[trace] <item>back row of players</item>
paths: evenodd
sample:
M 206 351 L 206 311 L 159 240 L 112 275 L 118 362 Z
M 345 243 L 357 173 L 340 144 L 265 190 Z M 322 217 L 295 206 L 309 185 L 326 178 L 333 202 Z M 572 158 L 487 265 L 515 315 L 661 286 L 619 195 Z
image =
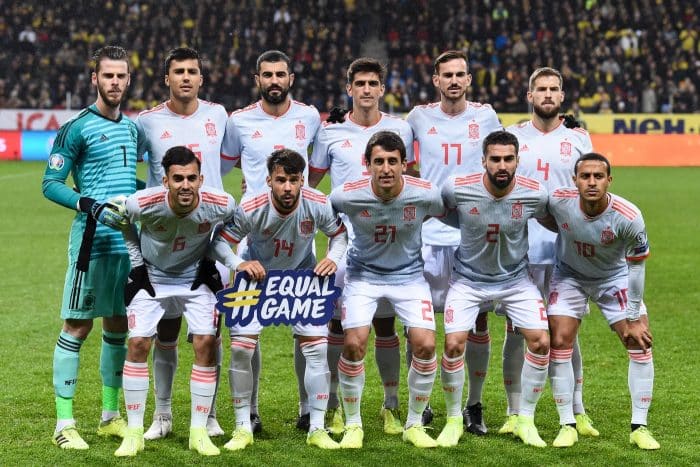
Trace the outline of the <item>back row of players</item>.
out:
M 651 339 L 642 302 L 643 262 L 648 250 L 642 217 L 633 205 L 607 193 L 610 165 L 600 156 L 579 157 L 593 150 L 586 130 L 567 127 L 558 114 L 564 97 L 561 75 L 552 68 L 540 68 L 531 75 L 527 97 L 533 108 L 532 120 L 503 130 L 492 107 L 464 100 L 471 78 L 465 53 L 450 50 L 436 58 L 433 80 L 441 101 L 413 109 L 405 121 L 379 111 L 386 71 L 376 59 L 356 59 L 347 70 L 347 91 L 353 103 L 350 113 L 330 115 L 334 121 L 321 124 L 317 110 L 289 98 L 294 79 L 289 58 L 277 50 L 259 56 L 255 77 L 262 100 L 228 116 L 222 106 L 197 98 L 202 81 L 202 63 L 194 49 L 173 49 L 165 62 L 165 80 L 171 99 L 137 117 L 138 154 L 149 154 L 148 186 L 168 186 L 169 167 L 188 166 L 187 159 L 163 164 L 164 155 L 175 146 L 187 147 L 197 156 L 205 188 L 222 190 L 222 176 L 236 166 L 242 168 L 247 192 L 238 209 L 246 227 L 234 223 L 216 239 L 239 242 L 248 234 L 248 251 L 240 254 L 249 261 L 213 254 L 229 267 L 260 276 L 267 269 L 311 266 L 276 262 L 281 252 L 291 259 L 293 244 L 270 235 L 270 213 L 250 213 L 261 208 L 291 214 L 306 198 L 328 203 L 319 191 L 292 188 L 305 181 L 314 188 L 330 170 L 333 206 L 349 230 L 347 261 L 329 252 L 337 283 L 344 286 L 344 296 L 328 331 L 295 329 L 295 362 L 300 394 L 298 427 L 309 430 L 307 442 L 322 448 L 361 448 L 364 434 L 359 410 L 364 378 L 364 359 L 371 320 L 376 330 L 375 353 L 385 395 L 381 411 L 385 433 L 398 434 L 417 447 L 456 446 L 464 430 L 479 435 L 487 434 L 480 403 L 490 352 L 486 312 L 494 309 L 508 318 L 503 370 L 509 416 L 499 433 L 514 433 L 528 445 L 545 446 L 534 425 L 534 409 L 549 372 L 562 426 L 553 446 L 572 446 L 580 435 L 599 436 L 584 410 L 582 398 L 582 365 L 575 334 L 590 295 L 599 305 L 629 351 L 633 414 L 630 441 L 645 450 L 659 447 L 645 426 L 653 382 Z M 128 434 L 117 455 L 135 455 L 146 440 L 164 437 L 172 430 L 171 397 L 180 321 L 179 313 L 167 313 L 159 323 L 154 349 L 156 404 L 153 423 L 144 436 L 142 425 L 149 371 L 143 355 L 131 360 L 133 325 L 124 378 L 125 398 L 135 380 L 140 394 L 137 403 L 127 405 L 130 431 L 114 410 L 103 410 L 102 434 Z M 257 329 L 232 329 L 230 379 L 237 424 L 226 448 L 237 451 L 253 443 L 253 433 L 261 429 L 257 400 L 260 360 Z M 428 402 L 437 368 L 433 310 L 444 311 L 446 339 L 441 369 L 448 421 L 436 441 L 424 432 L 432 416 Z M 73 378 L 55 377 L 58 418 L 54 441 L 63 448 L 88 448 L 65 413 L 65 399 L 72 399 L 78 367 Z M 207 413 L 206 434 L 191 432 L 190 447 L 205 455 L 219 452 L 205 436 L 223 435 L 212 410 L 195 410 L 195 381 L 218 382 L 208 365 L 193 367 L 193 428 Z M 394 330 L 394 312 L 405 323 L 409 346 L 409 406 L 405 423 L 400 422 L 398 391 L 400 362 L 399 339 Z M 67 168 L 58 162 L 62 147 L 54 147 L 45 178 L 64 183 Z M 464 411 L 461 407 L 465 360 L 469 371 L 469 393 Z M 540 225 L 534 217 L 561 233 L 555 277 L 555 234 Z M 334 236 L 328 219 L 309 214 L 318 228 Z M 307 164 L 283 162 L 295 156 L 284 147 L 304 156 L 313 148 Z M 323 431 L 326 407 L 328 431 L 344 437 L 338 444 Z M 267 257 L 259 250 L 274 240 L 277 252 Z M 414 139 L 420 151 L 420 174 L 415 168 Z M 324 388 L 324 368 L 330 371 L 330 388 Z M 65 346 L 66 325 L 56 348 Z M 141 211 L 132 200 L 128 215 Z M 197 345 L 199 334 L 188 321 Z M 100 91 L 99 72 L 92 79 Z M 341 385 L 343 412 L 337 394 Z M 542 297 L 549 297 L 547 312 Z

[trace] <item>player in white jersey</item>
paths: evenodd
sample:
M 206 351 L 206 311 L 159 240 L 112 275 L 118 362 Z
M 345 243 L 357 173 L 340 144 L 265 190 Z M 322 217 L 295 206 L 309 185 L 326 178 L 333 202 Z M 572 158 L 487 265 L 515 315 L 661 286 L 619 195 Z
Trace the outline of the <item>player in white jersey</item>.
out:
M 532 108 L 532 119 L 526 122 L 512 125 L 506 129 L 517 136 L 520 144 L 520 161 L 517 173 L 539 181 L 549 190 L 571 185 L 575 162 L 579 156 L 592 151 L 592 143 L 588 132 L 582 128 L 572 127 L 560 114 L 561 105 L 564 100 L 563 81 L 560 72 L 547 66 L 535 70 L 530 77 L 527 99 Z M 530 220 L 528 227 L 529 246 L 528 255 L 530 272 L 544 297 L 548 297 L 548 288 L 555 261 L 555 245 L 556 234 L 546 229 L 535 220 Z M 504 358 L 503 377 L 508 401 L 507 418 L 499 433 L 511 433 L 517 418 L 520 389 L 519 376 L 524 355 L 522 336 L 515 333 L 509 323 L 507 327 L 507 337 L 504 343 Z M 583 379 L 583 369 L 579 346 L 576 342 L 574 346 L 573 363 L 576 379 L 576 389 L 574 399 L 574 407 L 579 435 L 599 436 L 585 410 L 582 395 Z
M 340 444 L 344 448 L 361 448 L 364 437 L 360 409 L 365 377 L 364 358 L 371 324 L 379 299 L 388 301 L 405 326 L 409 327 L 409 335 L 413 348 L 412 364 L 408 374 L 409 404 L 403 439 L 418 447 L 427 448 L 436 446 L 435 440 L 426 433 L 421 418 L 431 393 L 436 371 L 434 316 L 429 287 L 423 276 L 423 262 L 420 251 L 422 222 L 428 217 L 444 215 L 444 207 L 438 191 L 430 182 L 403 175 L 406 168 L 406 152 L 404 143 L 396 133 L 384 131 L 376 133 L 369 141 L 365 151 L 365 160 L 371 177 L 347 183 L 334 189 L 330 196 L 333 207 L 347 216 L 347 222 L 353 227 L 354 239 L 348 250 L 346 276 L 342 302 L 341 321 L 345 333 L 343 353 L 338 366 L 342 398 L 346 419 L 345 434 Z
M 347 245 L 347 234 L 340 218 L 334 213 L 329 201 L 321 192 L 304 187 L 303 174 L 306 164 L 302 155 L 290 149 L 273 151 L 267 162 L 269 188 L 267 193 L 249 194 L 242 201 L 232 221 L 226 224 L 215 241 L 217 258 L 233 270 L 246 272 L 256 280 L 263 280 L 266 270 L 314 269 L 315 274 L 323 276 L 334 273 Z M 330 438 L 324 427 L 324 419 L 329 390 L 329 372 L 327 358 L 326 325 L 295 325 L 293 331 L 300 344 L 305 362 L 304 381 L 309 407 L 309 430 L 306 443 L 324 449 L 338 449 L 339 445 Z M 262 328 L 256 318 L 250 324 L 233 326 L 230 331 L 232 355 L 229 373 L 236 420 L 236 426 L 232 438 L 224 447 L 230 450 L 241 450 L 254 442 L 250 419 L 250 404 L 253 382 L 251 359 Z M 312 247 L 317 230 L 331 238 L 328 255 L 317 264 Z M 243 259 L 233 254 L 229 244 L 238 244 L 246 236 L 248 244 Z
M 456 254 L 455 263 L 444 311 L 445 341 L 441 375 L 447 411 L 447 422 L 437 441 L 442 446 L 456 446 L 463 431 L 463 422 L 460 408 L 464 377 L 463 355 L 468 335 L 474 328 L 481 303 L 499 301 L 502 309 L 525 338 L 528 348 L 522 372 L 521 408 L 515 433 L 526 444 L 541 447 L 547 446 L 541 439 L 534 424 L 535 407 L 546 382 L 549 353 L 548 325 L 542 296 L 527 272 L 527 219 L 547 217 L 547 190 L 536 181 L 515 174 L 518 162 L 518 142 L 516 136 L 504 131 L 495 131 L 483 140 L 483 171 L 465 176 L 452 177 L 442 186 L 442 194 L 452 225 L 459 226 L 461 233 L 461 242 Z
M 439 188 L 451 175 L 467 175 L 481 170 L 482 149 L 481 144 L 487 134 L 503 128 L 495 112 L 490 105 L 466 101 L 465 95 L 471 82 L 466 53 L 451 49 L 439 55 L 434 62 L 433 83 L 440 95 L 440 101 L 415 107 L 406 118 L 413 130 L 414 139 L 419 143 L 420 165 L 420 177 L 430 181 Z M 434 307 L 437 312 L 443 312 L 456 250 L 460 242 L 460 231 L 435 219 L 430 219 L 423 224 L 423 258 L 425 262 L 424 275 L 430 285 Z M 483 319 L 477 321 L 477 330 L 469 335 L 465 355 L 469 378 L 469 390 L 466 405 L 463 411 L 464 425 L 468 432 L 479 435 L 486 435 L 487 429 L 483 421 L 481 400 L 490 354 L 490 340 L 485 314 Z M 489 304 L 485 304 L 484 312 L 492 308 Z
M 243 173 L 244 191 L 263 192 L 268 190 L 267 183 L 266 159 L 275 150 L 286 148 L 299 152 L 307 162 L 309 149 L 320 125 L 320 115 L 314 107 L 305 105 L 292 99 L 289 92 L 294 83 L 295 76 L 290 58 L 282 52 L 275 50 L 268 50 L 259 56 L 256 63 L 255 81 L 261 98 L 258 102 L 232 113 L 227 122 L 226 133 L 222 148 L 222 173 L 227 173 L 235 166 L 240 167 Z M 255 380 L 251 416 L 254 420 L 254 432 L 260 432 L 262 427 L 258 412 L 258 386 L 261 363 L 260 347 L 258 343 L 254 357 L 253 369 Z M 295 340 L 295 361 L 298 368 L 303 368 L 303 357 L 298 340 Z M 303 374 L 297 371 L 297 379 L 300 396 L 300 406 L 304 404 Z M 308 174 L 305 168 L 304 177 L 308 180 Z
M 216 344 L 217 314 L 215 308 L 216 299 L 212 290 L 197 282 L 199 265 L 207 251 L 213 229 L 219 223 L 233 216 L 236 204 L 233 198 L 221 190 L 202 187 L 201 164 L 192 151 L 184 146 L 177 146 L 168 150 L 162 160 L 164 171 L 163 186 L 148 188 L 131 195 L 126 202 L 126 214 L 132 226 L 140 222 L 140 235 L 131 227 L 124 232 L 132 266 L 125 292 L 129 330 L 127 357 L 124 366 L 124 396 L 128 419 L 127 432 L 121 445 L 115 453 L 117 457 L 137 455 L 144 447 L 143 423 L 149 380 L 147 357 L 158 322 L 164 316 L 185 316 L 193 336 L 194 360 L 190 381 L 191 403 L 191 418 L 189 448 L 204 456 L 219 455 L 219 450 L 211 441 L 207 433 L 206 425 L 216 385 Z
M 581 319 L 587 314 L 589 298 L 597 304 L 610 326 L 617 334 L 627 351 L 629 359 L 628 384 L 631 396 L 632 408 L 630 443 L 644 449 L 659 449 L 660 445 L 647 428 L 647 416 L 652 398 L 654 371 L 652 355 L 652 337 L 643 298 L 645 269 L 645 259 L 650 255 L 644 221 L 638 208 L 626 200 L 607 191 L 611 182 L 609 161 L 600 154 L 590 153 L 581 156 L 575 164 L 574 181 L 576 189 L 557 189 L 550 194 L 549 209 L 555 220 L 559 233 L 556 244 L 557 262 L 550 286 L 548 305 L 552 347 L 552 391 L 555 397 L 562 427 L 553 445 L 563 447 L 572 446 L 577 440 L 573 404 L 574 376 L 571 364 L 571 355 Z
M 165 60 L 165 83 L 169 90 L 169 99 L 152 109 L 141 112 L 136 120 L 138 132 L 138 156 L 148 155 L 147 187 L 162 186 L 164 171 L 161 163 L 164 155 L 169 148 L 180 145 L 190 148 L 200 161 L 205 186 L 223 190 L 221 172 L 221 147 L 228 115 L 223 106 L 199 99 L 198 94 L 203 81 L 201 60 L 197 51 L 190 48 L 175 48 L 169 52 Z M 162 438 L 172 431 L 172 387 L 178 362 L 177 344 L 181 323 L 181 316 L 173 319 L 164 319 L 159 323 L 153 350 L 155 401 L 155 408 L 152 426 L 144 433 L 147 440 Z M 207 423 L 209 436 L 219 436 L 224 434 L 216 419 L 216 391 Z M 222 353 L 220 347 L 217 353 L 217 370 L 220 374 Z M 221 273 L 226 283 L 228 273 L 222 268 Z
M 354 105 L 342 122 L 324 123 L 317 134 L 310 162 L 310 186 L 316 187 L 326 172 L 330 170 L 332 190 L 346 182 L 369 177 L 369 171 L 365 162 L 364 152 L 370 138 L 378 131 L 392 131 L 400 136 L 406 148 L 407 167 L 413 166 L 414 160 L 411 128 L 405 121 L 380 111 L 379 102 L 384 93 L 385 67 L 376 59 L 363 57 L 355 60 L 348 66 L 346 90 Z M 403 428 L 400 418 L 398 396 L 400 368 L 400 355 L 399 338 L 395 330 L 393 310 L 387 301 L 380 301 L 373 323 L 375 330 L 375 358 L 384 390 L 384 400 L 380 414 L 383 420 L 385 432 L 389 434 L 402 434 Z M 328 429 L 335 434 L 341 433 L 344 426 L 341 407 L 337 396 L 338 378 L 338 363 L 343 346 L 343 331 L 340 320 L 341 299 L 330 326 L 328 353 L 331 372 L 331 387 L 329 403 L 329 418 Z M 346 262 L 344 258 L 336 275 L 336 285 L 343 287 Z M 348 226 L 351 244 L 353 239 L 352 227 Z

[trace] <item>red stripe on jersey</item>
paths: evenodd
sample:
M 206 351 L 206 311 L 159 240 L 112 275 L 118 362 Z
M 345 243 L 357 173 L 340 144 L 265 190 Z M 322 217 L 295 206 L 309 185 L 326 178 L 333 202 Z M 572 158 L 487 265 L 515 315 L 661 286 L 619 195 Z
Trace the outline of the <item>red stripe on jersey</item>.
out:
M 219 234 L 222 238 L 224 238 L 227 242 L 232 243 L 238 244 L 241 241 L 236 239 L 235 238 L 228 234 L 223 230 L 221 230 Z
M 481 180 L 483 175 L 481 174 L 472 174 L 467 176 L 461 177 L 457 177 L 455 180 L 455 186 L 463 186 L 472 184 L 477 183 Z
M 314 201 L 319 203 L 324 204 L 328 201 L 325 195 L 318 193 L 312 191 L 307 188 L 302 188 L 302 197 L 311 201 Z
M 576 198 L 579 196 L 579 192 L 577 190 L 569 189 L 558 189 L 553 192 L 552 196 L 556 198 Z
M 220 195 L 216 195 L 209 193 L 201 193 L 201 197 L 202 201 L 207 203 L 212 204 L 223 206 L 228 206 L 228 197 Z
M 326 168 L 317 168 L 310 165 L 309 166 L 309 171 L 312 172 L 323 174 L 324 174 L 329 170 Z
M 349 182 L 344 184 L 343 187 L 343 191 L 351 191 L 359 189 L 368 187 L 371 180 L 367 179 L 363 179 L 355 182 Z
M 241 206 L 246 213 L 265 205 L 269 202 L 268 194 L 263 194 L 257 196 L 254 198 L 241 204 Z
M 637 215 L 634 209 L 618 200 L 613 200 L 612 209 L 618 212 L 628 219 L 631 220 L 636 219 Z
M 155 112 L 161 110 L 162 110 L 165 105 L 165 102 L 163 102 L 152 108 L 143 111 L 138 114 L 140 116 L 145 115 L 149 113 Z
M 251 104 L 248 106 L 241 109 L 235 111 L 231 113 L 231 116 L 244 112 L 255 109 L 258 105 L 257 101 L 256 103 Z
M 423 188 L 430 189 L 432 185 L 430 181 L 424 180 L 409 176 L 405 176 L 404 178 L 407 184 Z
M 138 198 L 138 203 L 140 208 L 144 208 L 152 205 L 162 203 L 165 199 L 166 192 L 162 192 L 153 195 L 141 197 Z
M 236 161 L 240 159 L 240 155 L 233 156 L 229 156 L 223 153 L 220 153 L 220 158 L 231 161 Z
M 516 175 L 516 184 L 533 190 L 539 190 L 540 186 L 539 182 L 535 180 L 525 177 L 518 175 Z
M 586 135 L 590 134 L 589 133 L 586 129 L 579 127 L 575 128 L 572 129 L 572 130 L 580 133 Z
M 634 256 L 627 256 L 626 259 L 628 261 L 641 261 L 646 259 L 650 256 L 650 252 L 648 249 L 647 251 L 644 255 Z

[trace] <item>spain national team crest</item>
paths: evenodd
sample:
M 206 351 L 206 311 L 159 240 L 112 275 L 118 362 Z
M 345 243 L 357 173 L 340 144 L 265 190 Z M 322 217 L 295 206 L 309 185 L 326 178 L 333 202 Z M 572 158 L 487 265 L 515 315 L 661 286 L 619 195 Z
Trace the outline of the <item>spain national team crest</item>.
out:
M 446 308 L 444 314 L 445 312 L 444 320 L 446 324 L 449 324 L 454 322 L 454 309 L 450 306 Z
M 305 126 L 301 121 L 295 125 L 296 139 L 301 140 L 305 140 L 306 138 L 305 130 Z
M 213 122 L 208 121 L 205 125 L 205 129 L 207 137 L 214 137 L 217 135 L 216 126 Z
M 469 139 L 479 139 L 479 126 L 480 125 L 475 122 L 473 122 L 468 125 L 468 135 Z
M 601 236 L 601 243 L 604 245 L 612 244 L 615 238 L 615 235 L 611 228 L 608 226 L 602 231 Z
M 198 225 L 198 233 L 202 234 L 203 233 L 208 233 L 211 229 L 211 223 L 207 221 L 203 222 Z
M 566 141 L 562 141 L 560 144 L 560 156 L 569 158 L 572 154 L 572 145 L 570 142 Z
M 523 215 L 523 207 L 522 203 L 518 202 L 516 202 L 516 203 L 512 205 L 512 209 L 511 218 L 514 219 L 521 219 Z
M 314 230 L 314 221 L 311 219 L 305 219 L 300 222 L 300 231 L 301 235 L 307 235 L 307 236 L 312 234 Z
M 403 220 L 406 221 L 414 221 L 416 218 L 416 207 L 414 206 L 405 206 L 403 210 Z

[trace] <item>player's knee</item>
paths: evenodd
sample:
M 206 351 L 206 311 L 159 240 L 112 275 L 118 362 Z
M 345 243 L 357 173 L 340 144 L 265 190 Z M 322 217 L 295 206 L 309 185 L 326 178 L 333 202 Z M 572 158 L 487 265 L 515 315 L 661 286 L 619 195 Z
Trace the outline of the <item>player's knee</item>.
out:
M 375 329 L 376 335 L 382 337 L 392 337 L 395 333 L 395 319 L 392 317 L 388 318 L 375 318 L 373 321 L 373 325 Z
M 127 360 L 131 362 L 138 363 L 142 363 L 146 362 L 150 349 L 151 343 L 151 339 L 148 337 L 130 337 L 128 343 Z
M 161 319 L 158 325 L 157 329 L 157 333 L 158 339 L 162 342 L 171 342 L 176 341 L 178 337 L 180 332 L 181 324 L 181 318 L 175 318 L 173 319 Z
M 72 336 L 82 340 L 86 339 L 91 331 L 93 326 L 93 320 L 91 319 L 84 320 L 80 319 L 66 319 L 63 326 L 63 330 Z
M 572 349 L 575 340 L 575 336 L 567 333 L 552 332 L 550 339 L 550 346 L 551 348 L 560 350 L 565 349 Z
M 452 333 L 445 336 L 445 345 L 444 354 L 450 358 L 454 358 L 464 354 L 466 342 L 466 340 L 456 333 Z
M 364 342 L 356 336 L 350 336 L 346 335 L 345 341 L 343 349 L 343 357 L 352 361 L 357 361 L 361 360 L 365 357 L 366 351 L 366 342 Z
M 542 355 L 546 355 L 549 351 L 550 345 L 550 341 L 548 333 L 544 331 L 538 333 L 532 334 L 527 338 L 527 343 L 528 349 L 532 352 L 536 354 Z
M 216 361 L 216 336 L 212 335 L 193 335 L 193 345 L 196 364 L 203 366 L 213 366 Z

